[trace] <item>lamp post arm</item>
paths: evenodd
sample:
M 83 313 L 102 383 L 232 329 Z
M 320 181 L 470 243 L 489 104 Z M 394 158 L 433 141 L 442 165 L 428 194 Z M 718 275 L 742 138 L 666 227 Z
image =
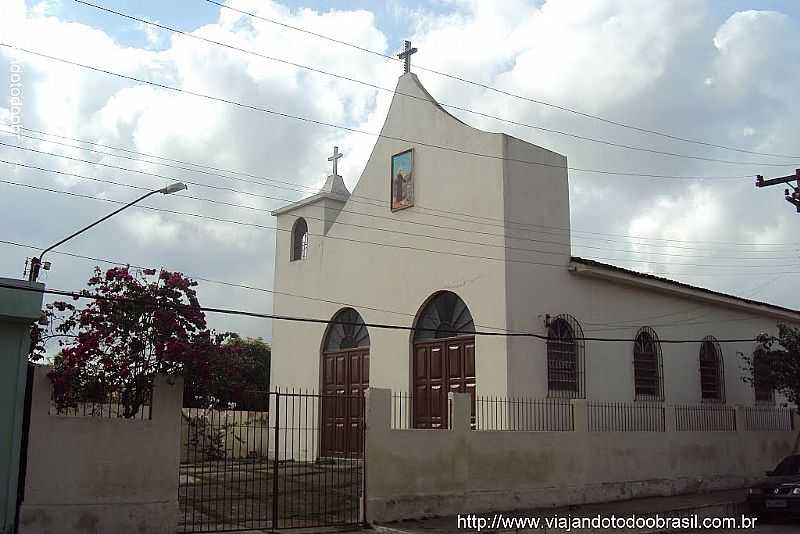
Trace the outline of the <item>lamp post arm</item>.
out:
M 160 190 L 153 190 L 121 207 L 89 225 L 77 231 L 65 238 L 47 248 L 40 254 L 38 259 L 41 261 L 44 254 L 67 241 L 103 222 L 111 217 L 133 205 L 143 200 L 156 193 L 160 192 Z
M 43 256 L 48 252 L 56 247 L 99 224 L 131 206 L 155 194 L 164 190 L 154 190 L 143 195 L 114 211 L 85 227 L 75 232 L 63 239 L 43 250 L 39 256 L 33 260 L 31 267 L 30 276 L 30 281 L 36 281 Z

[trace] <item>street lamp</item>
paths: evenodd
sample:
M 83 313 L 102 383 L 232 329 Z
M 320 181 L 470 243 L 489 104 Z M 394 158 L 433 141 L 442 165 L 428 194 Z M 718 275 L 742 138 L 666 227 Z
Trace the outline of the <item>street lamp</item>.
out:
M 177 182 L 163 188 L 151 191 L 134 200 L 109 214 L 63 239 L 45 249 L 39 256 L 32 259 L 28 280 L 34 282 L 37 280 L 40 268 L 42 265 L 42 257 L 49 251 L 78 235 L 106 220 L 129 207 L 157 193 L 161 193 L 166 195 L 189 189 L 183 182 Z

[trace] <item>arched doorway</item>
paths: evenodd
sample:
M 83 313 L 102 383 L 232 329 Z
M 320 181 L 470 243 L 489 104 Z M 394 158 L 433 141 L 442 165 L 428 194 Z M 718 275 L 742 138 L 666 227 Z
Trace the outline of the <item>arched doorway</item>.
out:
M 475 332 L 473 319 L 465 302 L 457 295 L 449 291 L 441 291 L 431 297 L 418 314 L 413 335 L 412 364 L 413 398 L 413 424 L 415 428 L 448 429 L 448 392 L 470 393 L 473 397 L 472 410 L 473 418 L 475 407 L 474 401 L 476 380 L 475 367 Z
M 363 395 L 369 384 L 369 354 L 370 340 L 368 331 L 360 314 L 351 308 L 345 308 L 336 313 L 326 331 L 323 341 L 321 357 L 321 456 L 360 456 L 363 448 L 362 437 L 362 426 L 364 422 L 364 406 Z

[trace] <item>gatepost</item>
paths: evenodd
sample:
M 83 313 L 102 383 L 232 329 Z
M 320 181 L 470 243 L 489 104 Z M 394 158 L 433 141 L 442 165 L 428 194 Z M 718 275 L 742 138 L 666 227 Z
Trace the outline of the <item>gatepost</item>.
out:
M 17 510 L 18 481 L 26 378 L 27 374 L 27 356 L 30 346 L 30 325 L 41 317 L 44 284 L 13 279 L 0 278 L 0 436 L 5 436 L 0 441 L 0 533 L 4 534 L 13 532 Z

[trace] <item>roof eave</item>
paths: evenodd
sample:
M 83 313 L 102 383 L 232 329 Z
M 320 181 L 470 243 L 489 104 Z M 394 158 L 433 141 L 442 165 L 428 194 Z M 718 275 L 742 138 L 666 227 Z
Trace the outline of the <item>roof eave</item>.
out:
M 322 192 L 277 209 L 270 212 L 271 216 L 278 216 L 295 210 L 307 205 L 315 203 L 320 200 L 327 199 L 336 201 L 344 204 L 347 200 L 348 197 L 332 193 Z
M 800 322 L 800 311 L 790 309 L 762 302 L 754 301 L 704 288 L 693 286 L 664 278 L 652 276 L 607 264 L 573 257 L 569 264 L 569 271 L 577 275 L 586 276 L 637 287 L 699 301 L 794 322 Z

